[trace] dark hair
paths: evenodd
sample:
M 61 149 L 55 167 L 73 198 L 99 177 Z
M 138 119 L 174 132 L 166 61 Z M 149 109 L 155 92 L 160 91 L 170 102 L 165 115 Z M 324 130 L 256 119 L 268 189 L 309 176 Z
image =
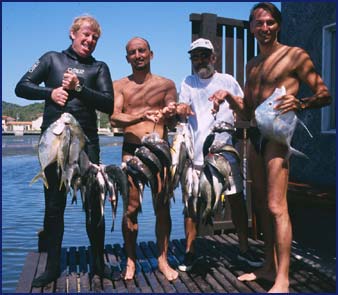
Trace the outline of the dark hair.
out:
M 259 3 L 254 5 L 250 12 L 249 21 L 250 23 L 253 19 L 254 15 L 253 15 L 255 10 L 261 8 L 269 12 L 279 25 L 281 25 L 282 20 L 282 16 L 281 13 L 277 7 L 273 4 L 269 2 L 261 2 Z

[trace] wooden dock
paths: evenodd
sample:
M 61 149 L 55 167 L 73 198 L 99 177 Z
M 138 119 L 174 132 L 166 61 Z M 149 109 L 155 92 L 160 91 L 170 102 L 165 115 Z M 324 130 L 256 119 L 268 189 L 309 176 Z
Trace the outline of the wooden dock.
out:
M 196 242 L 196 248 L 200 258 L 189 273 L 179 272 L 179 278 L 172 282 L 167 281 L 157 267 L 157 248 L 154 242 L 142 242 L 137 245 L 137 270 L 134 280 L 124 281 L 120 279 L 121 270 L 125 267 L 126 258 L 123 247 L 118 244 L 106 245 L 106 263 L 109 264 L 116 280 L 112 281 L 107 279 L 100 280 L 91 278 L 91 262 L 90 251 L 85 247 L 62 249 L 61 265 L 62 275 L 54 282 L 43 288 L 31 288 L 32 279 L 44 271 L 46 264 L 46 253 L 29 252 L 15 292 L 26 293 L 82 293 L 95 292 L 118 293 L 259 293 L 266 292 L 272 285 L 265 281 L 241 282 L 236 279 L 238 275 L 251 270 L 248 265 L 237 260 L 237 236 L 233 233 L 218 235 L 199 237 Z M 306 256 L 306 250 L 297 248 L 297 243 L 293 242 L 290 272 L 290 293 L 336 293 L 336 276 L 325 272 L 322 267 L 316 265 L 315 261 Z M 185 246 L 185 240 L 171 240 L 169 250 L 169 262 L 175 269 L 183 261 Z M 250 239 L 250 244 L 259 257 L 263 257 L 263 242 Z

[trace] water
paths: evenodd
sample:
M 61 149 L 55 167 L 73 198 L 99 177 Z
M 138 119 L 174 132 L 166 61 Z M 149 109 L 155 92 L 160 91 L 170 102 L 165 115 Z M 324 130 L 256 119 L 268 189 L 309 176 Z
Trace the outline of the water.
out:
M 27 136 L 18 137 L 8 136 L 2 136 L 2 292 L 15 292 L 16 287 L 28 252 L 37 250 L 37 233 L 43 226 L 44 203 L 43 188 L 42 182 L 39 180 L 30 187 L 29 182 L 40 169 L 37 154 L 38 136 Z M 85 215 L 82 209 L 81 199 L 78 194 L 78 204 L 71 204 L 71 197 L 68 198 L 65 214 L 65 229 L 62 247 L 81 246 L 88 246 L 89 242 L 85 228 Z M 155 218 L 149 188 L 145 187 L 142 211 L 139 215 L 139 229 L 138 242 L 145 241 L 155 241 Z M 121 164 L 121 151 L 122 137 L 116 137 L 100 136 L 101 150 L 101 160 L 103 164 Z M 114 232 L 110 232 L 112 222 L 111 205 L 106 201 L 105 215 L 106 221 L 106 244 L 123 243 L 121 228 L 122 200 L 119 200 Z M 176 202 L 171 202 L 172 231 L 170 239 L 179 239 L 184 237 L 184 233 L 181 196 L 180 189 L 175 190 Z

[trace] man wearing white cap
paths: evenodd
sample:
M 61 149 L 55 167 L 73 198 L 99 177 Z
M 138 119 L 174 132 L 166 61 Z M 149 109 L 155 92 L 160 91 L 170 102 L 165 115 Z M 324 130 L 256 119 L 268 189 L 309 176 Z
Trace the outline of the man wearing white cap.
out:
M 212 97 L 223 97 L 225 92 L 229 92 L 237 96 L 243 97 L 243 92 L 237 81 L 230 75 L 216 72 L 214 66 L 216 61 L 216 57 L 212 43 L 208 39 L 200 38 L 191 43 L 189 52 L 194 74 L 186 77 L 182 82 L 179 97 L 180 104 L 177 105 L 177 113 L 183 121 L 188 116 L 188 121 L 192 128 L 194 137 L 194 156 L 193 163 L 195 172 L 199 175 L 202 170 L 204 161 L 203 154 L 203 145 L 213 126 L 216 122 L 216 117 L 214 117 L 211 111 L 213 107 Z M 243 194 L 243 180 L 238 172 L 232 181 L 231 188 L 224 193 L 229 200 L 232 213 L 232 220 L 236 228 L 239 239 L 239 246 L 238 259 L 245 261 L 252 266 L 260 266 L 261 262 L 254 258 L 248 246 L 248 219 Z M 189 271 L 196 261 L 196 257 L 193 243 L 196 237 L 196 216 L 188 211 L 185 215 L 186 251 L 184 263 L 178 267 L 182 271 Z M 233 124 L 234 120 L 233 112 L 228 108 L 230 107 L 225 101 L 220 107 L 218 114 L 218 119 Z M 216 134 L 215 140 L 220 140 L 228 144 L 232 144 L 232 138 L 230 134 L 226 132 Z M 238 167 L 237 171 L 240 171 L 238 163 L 234 163 Z

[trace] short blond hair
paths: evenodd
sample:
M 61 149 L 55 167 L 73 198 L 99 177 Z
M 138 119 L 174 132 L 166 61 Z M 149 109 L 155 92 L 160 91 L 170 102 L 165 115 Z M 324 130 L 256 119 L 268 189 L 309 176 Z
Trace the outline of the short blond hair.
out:
M 74 33 L 78 31 L 83 24 L 84 22 L 88 22 L 90 25 L 91 29 L 97 32 L 99 38 L 101 35 L 101 29 L 100 25 L 95 18 L 89 15 L 82 15 L 75 18 L 70 28 L 70 32 L 72 32 Z M 72 39 L 70 35 L 70 39 Z

